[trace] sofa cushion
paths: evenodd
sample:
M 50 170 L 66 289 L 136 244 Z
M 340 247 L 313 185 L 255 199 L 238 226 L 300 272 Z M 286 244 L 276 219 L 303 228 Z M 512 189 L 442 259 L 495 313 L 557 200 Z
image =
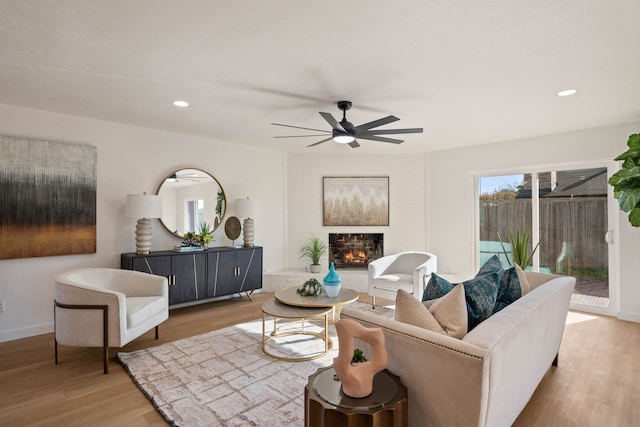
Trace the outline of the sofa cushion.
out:
M 457 338 L 461 338 L 465 336 L 467 332 L 468 318 L 464 289 L 463 285 L 456 285 L 451 292 L 440 298 L 422 303 L 409 294 L 403 291 L 398 291 L 396 298 L 395 315 L 395 320 L 401 322 L 410 324 L 439 333 Z
M 499 273 L 487 273 L 462 283 L 464 288 L 468 319 L 468 330 L 470 331 L 481 322 L 493 314 L 493 310 L 497 300 L 498 288 L 500 277 Z M 439 298 L 450 292 L 456 286 L 433 272 L 423 294 L 423 301 Z
M 131 328 L 148 319 L 154 315 L 165 310 L 166 304 L 164 297 L 160 296 L 153 296 L 151 297 L 126 297 L 127 323 L 127 328 Z
M 521 290 L 521 295 L 523 296 L 529 292 L 530 290 L 530 285 L 527 278 L 525 273 L 520 266 L 516 265 L 515 266 L 516 270 L 520 284 Z
M 516 266 L 505 269 L 496 254 L 494 255 L 481 267 L 476 277 L 496 273 L 500 276 L 496 303 L 493 309 L 494 314 L 521 297 L 522 293 L 519 276 L 515 267 Z

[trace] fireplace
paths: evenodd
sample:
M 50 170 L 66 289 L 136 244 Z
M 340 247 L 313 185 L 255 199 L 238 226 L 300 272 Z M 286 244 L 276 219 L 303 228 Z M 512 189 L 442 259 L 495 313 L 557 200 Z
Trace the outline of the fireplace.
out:
M 355 270 L 362 269 L 366 270 L 370 261 L 372 261 L 383 256 L 383 233 L 329 233 L 329 263 L 334 262 L 335 269 L 350 269 Z

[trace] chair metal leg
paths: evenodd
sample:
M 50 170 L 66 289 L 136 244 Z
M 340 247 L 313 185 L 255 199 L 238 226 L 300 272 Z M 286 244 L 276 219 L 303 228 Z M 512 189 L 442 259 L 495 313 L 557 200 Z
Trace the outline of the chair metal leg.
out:
M 97 309 L 102 310 L 103 314 L 103 370 L 104 374 L 108 374 L 108 305 L 73 304 L 65 304 L 54 300 L 54 329 L 55 351 L 55 357 L 56 365 L 58 362 L 58 344 L 55 338 L 55 331 L 56 327 L 55 322 L 55 314 L 56 308 L 66 309 L 87 310 L 93 310 Z
M 159 336 L 159 328 L 158 324 L 155 328 L 155 339 L 158 340 Z

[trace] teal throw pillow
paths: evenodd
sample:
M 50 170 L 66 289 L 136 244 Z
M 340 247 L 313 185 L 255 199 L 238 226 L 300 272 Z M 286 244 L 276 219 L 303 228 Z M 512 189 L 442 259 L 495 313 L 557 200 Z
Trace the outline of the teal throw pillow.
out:
M 519 278 L 515 266 L 507 269 L 504 269 L 502 264 L 497 255 L 494 255 L 481 267 L 476 277 L 482 276 L 486 274 L 499 274 L 499 278 L 498 293 L 495 306 L 492 313 L 496 313 L 522 296 L 522 291 Z
M 480 269 L 476 275 L 476 277 L 482 275 L 489 273 L 501 272 L 505 270 L 503 266 L 497 255 L 493 255 L 492 257 L 488 259 L 485 263 Z
M 497 299 L 500 276 L 498 273 L 487 273 L 470 280 L 463 282 L 468 318 L 468 332 L 480 323 L 492 315 Z M 453 289 L 455 285 L 450 283 L 445 279 L 435 274 L 432 274 L 423 294 L 423 301 L 439 298 L 445 295 Z

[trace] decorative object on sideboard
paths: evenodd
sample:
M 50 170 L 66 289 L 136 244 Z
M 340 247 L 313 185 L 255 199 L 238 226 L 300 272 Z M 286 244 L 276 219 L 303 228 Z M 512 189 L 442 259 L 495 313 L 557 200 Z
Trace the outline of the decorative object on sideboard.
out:
M 236 199 L 235 206 L 236 215 L 241 218 L 244 218 L 243 227 L 243 233 L 244 247 L 250 247 L 254 246 L 254 237 L 255 231 L 254 220 L 259 214 L 259 207 L 257 201 L 254 199 L 247 198 L 245 199 Z
M 311 261 L 310 272 L 315 273 L 319 273 L 321 268 L 319 261 L 322 256 L 327 252 L 327 246 L 319 237 L 313 236 L 299 249 L 299 255 L 301 259 L 307 258 Z
M 211 225 L 211 232 L 215 231 L 222 222 L 226 212 L 226 197 L 221 185 L 211 174 L 202 170 L 193 168 L 175 170 L 169 174 L 161 181 L 156 193 L 163 198 L 163 215 L 161 219 L 162 225 L 173 235 L 179 238 L 188 232 L 197 232 L 198 224 L 204 221 Z
M 296 290 L 297 294 L 304 296 L 317 296 L 321 294 L 322 290 L 322 286 L 318 280 L 314 278 L 311 278 L 304 282 L 303 286 Z
M 341 279 L 335 270 L 335 266 L 332 261 L 328 274 L 323 278 L 324 289 L 327 296 L 332 298 L 338 296 L 341 288 Z
M 162 218 L 162 200 L 160 196 L 156 195 L 148 195 L 144 192 L 142 195 L 132 194 L 127 195 L 126 208 L 126 217 L 138 218 L 136 228 L 136 254 L 149 254 L 150 250 L 152 234 L 152 228 L 150 218 Z
M 334 369 L 339 379 L 342 383 L 342 390 L 345 395 L 355 398 L 362 398 L 370 395 L 373 389 L 373 379 L 377 373 L 387 368 L 388 357 L 385 345 L 385 338 L 381 328 L 367 328 L 353 319 L 342 319 L 335 322 L 339 343 L 339 353 L 333 362 Z M 352 364 L 355 353 L 354 346 L 354 337 L 371 344 L 372 354 L 371 360 Z
M 235 246 L 235 240 L 240 236 L 242 227 L 239 219 L 235 216 L 231 216 L 226 220 L 225 225 L 225 233 L 227 237 L 232 241 L 232 246 Z

